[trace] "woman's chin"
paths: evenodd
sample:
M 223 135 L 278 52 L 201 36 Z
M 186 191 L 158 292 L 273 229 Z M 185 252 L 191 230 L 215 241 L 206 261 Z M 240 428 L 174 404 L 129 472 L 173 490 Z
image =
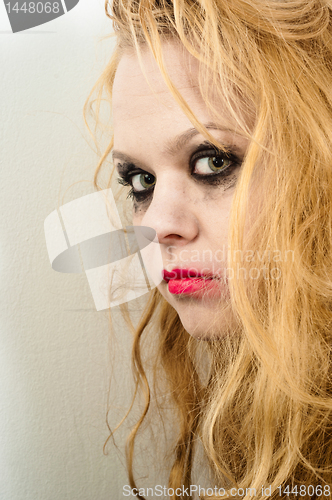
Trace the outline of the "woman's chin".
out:
M 208 294 L 202 297 L 198 294 L 189 295 L 170 293 L 168 286 L 164 281 L 158 287 L 159 291 L 167 301 L 177 312 L 181 322 L 186 331 L 193 337 L 199 340 L 205 340 L 220 339 L 231 333 L 235 330 L 236 326 L 234 314 L 232 310 L 229 293 L 229 290 L 224 290 L 223 294 Z
M 220 339 L 234 331 L 236 326 L 234 316 L 229 302 L 222 303 L 218 302 L 213 304 L 201 302 L 199 303 L 178 304 L 175 308 L 178 313 L 181 322 L 186 331 L 193 337 L 199 340 L 205 340 Z

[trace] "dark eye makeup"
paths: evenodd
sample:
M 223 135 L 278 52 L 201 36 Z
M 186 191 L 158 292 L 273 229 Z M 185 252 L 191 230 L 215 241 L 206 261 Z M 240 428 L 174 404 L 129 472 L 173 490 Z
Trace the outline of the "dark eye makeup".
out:
M 212 186 L 219 186 L 229 178 L 236 168 L 240 166 L 241 162 L 240 158 L 228 147 L 226 153 L 218 149 L 211 143 L 207 141 L 199 145 L 193 153 L 189 161 L 189 170 L 193 178 L 198 182 Z M 156 179 L 152 174 L 136 167 L 135 164 L 126 162 L 118 165 L 119 172 L 118 183 L 132 187 L 126 198 L 131 198 L 137 203 L 142 203 L 148 200 L 152 196 Z M 199 160 L 208 158 L 208 163 L 207 168 L 212 173 L 195 173 L 195 167 L 199 164 Z M 135 189 L 133 185 L 133 177 L 139 176 L 140 190 Z

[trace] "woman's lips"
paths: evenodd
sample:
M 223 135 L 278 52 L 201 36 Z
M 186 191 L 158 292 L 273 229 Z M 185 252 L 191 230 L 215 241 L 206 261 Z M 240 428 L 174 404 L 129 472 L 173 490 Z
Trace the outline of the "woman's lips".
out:
M 195 270 L 189 269 L 174 269 L 170 272 L 163 270 L 163 278 L 168 284 L 168 290 L 171 294 L 178 295 L 192 295 L 197 298 L 206 297 L 212 298 L 220 296 L 222 291 L 220 279 L 211 273 L 205 273 L 201 274 Z

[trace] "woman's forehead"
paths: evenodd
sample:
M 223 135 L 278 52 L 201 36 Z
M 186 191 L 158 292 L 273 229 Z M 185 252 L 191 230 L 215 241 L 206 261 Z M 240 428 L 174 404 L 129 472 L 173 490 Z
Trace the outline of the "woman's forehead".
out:
M 142 53 L 142 61 L 148 82 L 146 80 L 141 68 L 137 54 L 131 51 L 124 54 L 121 58 L 117 69 L 113 86 L 113 92 L 123 95 L 129 91 L 133 96 L 151 95 L 152 92 L 151 87 L 157 93 L 168 93 L 170 92 L 158 66 L 152 54 L 148 49 L 144 49 Z M 198 61 L 190 54 L 178 43 L 168 44 L 163 46 L 163 55 L 167 73 L 178 89 L 189 88 L 196 89 L 199 93 L 198 80 Z
M 143 62 L 148 82 L 143 74 L 137 56 L 131 53 L 125 54 L 120 61 L 114 80 L 112 98 L 113 123 L 117 126 L 126 121 L 135 122 L 150 115 L 152 120 L 162 116 L 164 120 L 173 120 L 175 114 L 178 118 L 182 117 L 190 125 L 190 121 L 170 91 L 152 55 L 146 51 L 143 54 Z M 207 121 L 214 121 L 201 94 L 198 82 L 198 63 L 189 53 L 185 54 L 179 45 L 165 47 L 165 60 L 167 71 L 173 83 L 198 118 Z M 234 122 L 225 103 L 218 98 L 217 107 L 222 119 L 222 125 L 234 127 Z
M 121 58 L 114 78 L 112 97 L 112 110 L 114 123 L 118 125 L 120 120 L 131 120 L 139 115 L 145 116 L 161 113 L 164 118 L 175 114 L 180 117 L 184 112 L 169 89 L 149 47 L 143 45 L 142 54 L 142 63 L 145 71 L 144 75 L 135 49 L 126 49 Z M 244 106 L 242 97 L 235 89 L 229 101 L 220 92 L 217 93 L 215 84 L 209 85 L 208 77 L 203 91 L 207 91 L 209 102 L 217 112 L 218 116 L 209 110 L 200 90 L 199 84 L 200 62 L 188 52 L 181 42 L 175 39 L 162 43 L 162 52 L 166 71 L 172 82 L 195 114 L 199 120 L 199 114 L 206 121 L 218 121 L 220 115 L 220 125 L 238 129 L 239 122 L 230 111 L 229 103 L 230 101 L 235 112 L 246 124 L 252 131 L 255 120 L 255 109 L 249 111 L 248 103 Z M 208 76 L 205 65 L 202 69 L 205 77 Z

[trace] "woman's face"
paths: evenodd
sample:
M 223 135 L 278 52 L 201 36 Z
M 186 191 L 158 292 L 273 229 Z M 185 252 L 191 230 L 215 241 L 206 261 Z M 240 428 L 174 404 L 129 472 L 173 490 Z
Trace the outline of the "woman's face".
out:
M 247 148 L 247 140 L 236 132 L 236 125 L 222 101 L 217 103 L 220 116 L 218 123 L 212 123 L 212 118 L 199 92 L 197 61 L 176 42 L 163 45 L 164 60 L 169 74 L 176 87 L 197 117 L 208 129 L 211 134 L 229 148 L 232 154 L 228 156 L 219 152 L 195 129 L 170 92 L 149 50 L 143 50 L 143 62 L 152 91 L 142 73 L 136 54 L 128 52 L 122 57 L 116 74 L 113 89 L 114 162 L 120 175 L 125 175 L 134 191 L 133 206 L 133 224 L 151 227 L 156 231 L 163 260 L 163 269 L 171 273 L 158 286 L 159 291 L 175 309 L 188 333 L 198 338 L 220 337 L 233 328 L 234 322 L 226 278 L 227 274 L 228 226 L 231 205 L 236 183 L 241 170 L 241 164 Z M 184 270 L 192 271 L 187 278 Z M 200 274 L 210 279 L 199 278 Z

